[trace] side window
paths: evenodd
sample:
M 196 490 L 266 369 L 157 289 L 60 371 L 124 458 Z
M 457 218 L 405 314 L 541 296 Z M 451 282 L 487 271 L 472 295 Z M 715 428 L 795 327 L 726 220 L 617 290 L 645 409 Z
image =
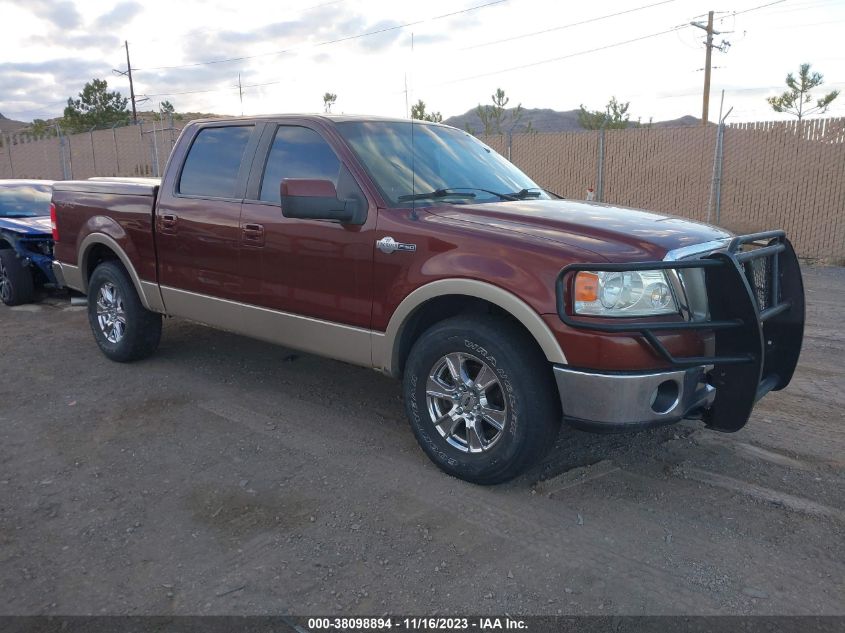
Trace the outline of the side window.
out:
M 341 163 L 328 143 L 316 132 L 308 128 L 296 126 L 280 126 L 277 130 L 268 158 L 261 186 L 260 199 L 264 201 L 280 203 L 280 184 L 284 178 L 300 178 L 330 180 L 337 186 Z
M 238 174 L 246 146 L 253 130 L 253 126 L 231 126 L 229 127 L 212 127 L 201 130 L 194 140 L 186 159 L 179 182 L 179 192 L 183 194 L 212 197 L 231 198 L 235 197 Z

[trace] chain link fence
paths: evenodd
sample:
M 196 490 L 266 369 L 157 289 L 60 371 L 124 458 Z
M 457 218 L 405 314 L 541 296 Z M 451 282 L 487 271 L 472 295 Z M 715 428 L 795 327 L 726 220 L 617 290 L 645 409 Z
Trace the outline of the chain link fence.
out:
M 511 160 L 543 187 L 570 199 L 586 199 L 591 188 L 597 201 L 658 211 L 716 224 L 737 232 L 746 233 L 775 228 L 785 229 L 801 257 L 845 265 L 845 118 L 830 118 L 802 122 L 763 122 L 725 126 L 662 128 L 653 127 L 544 134 L 520 134 L 485 137 L 484 141 Z
M 488 137 L 483 140 L 512 161 L 544 187 L 567 198 L 584 199 L 592 188 L 597 201 L 648 209 L 714 223 L 741 233 L 774 228 L 786 229 L 800 256 L 845 265 L 845 118 L 830 118 L 801 122 L 760 122 L 718 126 L 669 128 L 657 127 L 541 134 L 519 134 Z M 161 121 L 37 139 L 22 135 L 0 136 L 0 178 L 84 179 L 94 176 L 159 176 L 182 128 L 170 118 Z
M 95 176 L 160 176 L 181 129 L 171 116 L 156 122 L 140 122 L 136 125 L 116 126 L 103 129 L 94 129 L 78 134 L 65 134 L 56 126 L 49 135 L 39 137 L 23 134 L 0 136 L 0 178 L 39 178 L 56 180 L 83 179 Z

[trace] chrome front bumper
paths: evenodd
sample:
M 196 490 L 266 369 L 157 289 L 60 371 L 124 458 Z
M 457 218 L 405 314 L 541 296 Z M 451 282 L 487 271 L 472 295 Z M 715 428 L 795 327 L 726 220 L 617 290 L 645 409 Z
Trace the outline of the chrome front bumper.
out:
M 557 365 L 553 368 L 559 392 L 564 418 L 574 425 L 594 430 L 623 430 L 678 421 L 696 410 L 709 407 L 715 397 L 715 389 L 707 381 L 707 373 L 713 366 L 700 366 L 684 369 L 655 372 L 624 372 L 606 373 L 577 370 Z

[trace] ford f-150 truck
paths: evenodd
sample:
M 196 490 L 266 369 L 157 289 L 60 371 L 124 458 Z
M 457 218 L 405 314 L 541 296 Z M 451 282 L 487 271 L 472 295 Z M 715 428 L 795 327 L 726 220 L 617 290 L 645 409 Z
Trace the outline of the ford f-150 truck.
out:
M 444 472 L 487 485 L 510 479 L 538 460 L 554 443 L 561 421 L 598 432 L 634 429 L 695 417 L 719 431 L 736 431 L 746 423 L 758 398 L 789 384 L 799 356 L 804 324 L 804 298 L 800 268 L 791 244 L 780 230 L 741 236 L 687 219 L 604 204 L 568 201 L 548 192 L 474 136 L 445 125 L 370 117 L 286 115 L 191 122 L 178 139 L 161 180 L 96 180 L 56 183 L 53 196 L 56 222 L 55 272 L 65 285 L 88 294 L 88 317 L 97 344 L 109 359 L 128 362 L 150 355 L 159 343 L 163 315 L 181 317 L 285 346 L 371 368 L 402 379 L 406 415 L 423 450 Z

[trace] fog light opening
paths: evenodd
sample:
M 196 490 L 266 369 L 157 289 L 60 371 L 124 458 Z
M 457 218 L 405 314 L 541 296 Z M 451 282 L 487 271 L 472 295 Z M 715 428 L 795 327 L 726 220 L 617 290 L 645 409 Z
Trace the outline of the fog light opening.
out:
M 678 382 L 671 380 L 665 380 L 654 391 L 651 396 L 650 406 L 655 413 L 664 414 L 672 410 L 677 405 L 679 394 L 679 386 Z

